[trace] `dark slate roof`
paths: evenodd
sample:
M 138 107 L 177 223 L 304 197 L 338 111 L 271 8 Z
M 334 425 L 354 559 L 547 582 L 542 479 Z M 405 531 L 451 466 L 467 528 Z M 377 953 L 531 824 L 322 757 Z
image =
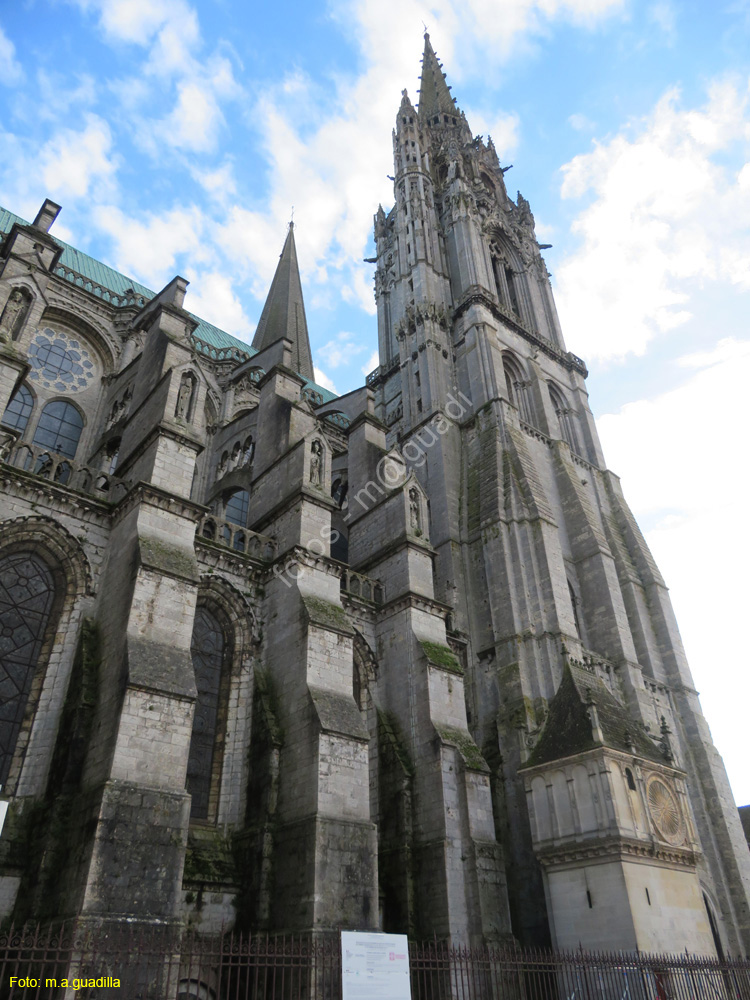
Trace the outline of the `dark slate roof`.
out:
M 115 306 L 136 305 L 141 306 L 154 297 L 155 293 L 143 285 L 84 253 L 55 238 L 63 250 L 55 274 L 109 302 Z M 198 324 L 193 336 L 200 353 L 214 359 L 235 358 L 238 362 L 257 354 L 257 348 L 227 333 L 209 322 L 191 314 Z M 324 403 L 337 398 L 336 394 L 314 383 L 314 372 L 310 361 L 309 373 L 299 370 L 310 387 L 321 396 Z M 0 235 L 8 233 L 14 224 L 29 225 L 25 220 L 0 207 Z
M 460 113 L 451 94 L 444 75 L 430 41 L 429 34 L 425 33 L 425 44 L 423 56 L 418 108 L 420 122 L 428 120 L 437 114 L 448 114 L 455 117 Z
M 291 222 L 276 271 L 253 340 L 253 347 L 260 351 L 284 337 L 292 342 L 292 368 L 310 380 L 314 377 L 311 353 L 294 236 L 294 226 Z
M 603 737 L 603 745 L 611 749 L 663 763 L 665 759 L 658 746 L 653 742 L 640 724 L 631 719 L 627 711 L 597 676 L 585 669 L 572 664 L 566 664 L 560 685 L 549 706 L 549 713 L 544 729 L 525 766 L 534 766 L 575 755 L 602 745 L 594 741 L 587 705 L 593 699 L 596 705 Z

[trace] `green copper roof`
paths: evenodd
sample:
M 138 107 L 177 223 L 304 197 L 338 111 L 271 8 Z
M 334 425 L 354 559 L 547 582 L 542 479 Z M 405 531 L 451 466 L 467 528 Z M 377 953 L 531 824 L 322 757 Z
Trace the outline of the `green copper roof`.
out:
M 111 303 L 117 307 L 128 305 L 142 305 L 156 294 L 143 285 L 58 239 L 56 241 L 63 249 L 56 271 L 59 276 Z M 193 335 L 198 342 L 196 346 L 200 352 L 215 359 L 235 357 L 239 360 L 255 355 L 258 351 L 249 344 L 229 334 L 212 324 L 190 313 L 199 324 Z M 0 207 L 0 234 L 7 234 L 14 224 L 29 225 L 25 220 Z M 307 373 L 301 372 L 309 386 L 321 395 L 323 403 L 337 398 L 335 394 L 313 382 Z

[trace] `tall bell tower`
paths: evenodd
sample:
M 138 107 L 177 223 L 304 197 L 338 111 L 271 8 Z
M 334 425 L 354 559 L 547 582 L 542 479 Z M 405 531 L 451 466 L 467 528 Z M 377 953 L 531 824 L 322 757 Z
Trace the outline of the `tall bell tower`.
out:
M 663 948 L 678 951 L 698 934 L 703 950 L 746 950 L 750 945 L 750 860 L 727 778 L 701 710 L 663 580 L 622 494 L 619 480 L 606 466 L 587 399 L 585 363 L 566 349 L 529 202 L 519 193 L 511 199 L 493 140 L 475 136 L 453 97 L 427 34 L 417 107 L 404 90 L 394 132 L 394 207 L 375 214 L 376 277 L 380 366 L 368 379 L 389 448 L 399 448 L 428 496 L 435 598 L 448 607 L 449 642 L 464 652 L 468 727 L 490 766 L 495 830 L 504 854 L 513 931 L 525 943 L 557 942 L 559 929 L 586 909 L 586 947 L 611 946 L 596 937 L 612 906 L 620 907 L 622 927 L 654 926 L 665 915 Z M 673 885 L 662 870 L 678 864 L 690 903 L 681 909 L 666 887 L 650 894 L 648 920 L 633 913 L 633 891 L 585 893 L 590 867 L 604 864 L 587 849 L 568 850 L 569 843 L 615 835 L 626 843 L 622 818 L 604 819 L 587 834 L 571 819 L 566 831 L 540 835 L 541 806 L 527 803 L 531 785 L 574 797 L 564 715 L 553 711 L 567 670 L 615 705 L 624 721 L 613 729 L 594 727 L 574 753 L 587 755 L 576 774 L 583 777 L 590 758 L 603 776 L 616 756 L 621 773 L 651 773 L 641 761 L 659 758 L 659 731 L 670 731 L 670 758 L 662 765 L 679 789 L 680 820 L 687 839 L 648 881 L 648 853 L 633 848 L 623 872 L 639 871 L 640 885 Z M 570 892 L 550 891 L 550 857 L 564 867 Z M 701 905 L 701 932 L 695 931 L 696 905 Z M 545 759 L 532 754 L 542 739 Z

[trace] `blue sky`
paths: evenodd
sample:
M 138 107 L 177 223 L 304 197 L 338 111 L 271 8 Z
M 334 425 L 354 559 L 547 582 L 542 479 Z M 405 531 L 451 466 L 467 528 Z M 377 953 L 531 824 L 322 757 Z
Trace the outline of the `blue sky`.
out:
M 355 387 L 377 363 L 371 256 L 371 219 L 379 203 L 392 204 L 391 133 L 403 86 L 416 102 L 424 23 L 475 134 L 492 134 L 503 164 L 514 164 L 505 181 L 529 199 L 546 253 L 568 346 L 589 363 L 589 387 L 609 466 L 619 474 L 671 591 L 702 702 L 740 803 L 750 802 L 745 730 L 750 681 L 744 636 L 750 540 L 745 509 L 749 480 L 743 443 L 750 375 L 750 0 L 711 4 L 700 0 L 332 0 L 328 3 L 243 3 L 232 0 L 20 0 L 0 5 L 0 204 L 28 219 L 48 196 L 63 205 L 54 233 L 156 290 L 178 272 L 190 280 L 188 308 L 233 334 L 251 340 L 293 209 L 317 379 L 340 393 Z

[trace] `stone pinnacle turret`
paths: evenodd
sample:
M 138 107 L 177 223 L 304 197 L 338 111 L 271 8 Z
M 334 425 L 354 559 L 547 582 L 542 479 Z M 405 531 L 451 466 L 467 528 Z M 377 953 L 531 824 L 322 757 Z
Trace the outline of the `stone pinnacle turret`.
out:
M 282 338 L 290 340 L 293 345 L 293 368 L 303 377 L 314 380 L 314 373 L 294 236 L 294 224 L 290 222 L 288 232 L 272 284 L 253 339 L 253 347 L 260 351 Z

